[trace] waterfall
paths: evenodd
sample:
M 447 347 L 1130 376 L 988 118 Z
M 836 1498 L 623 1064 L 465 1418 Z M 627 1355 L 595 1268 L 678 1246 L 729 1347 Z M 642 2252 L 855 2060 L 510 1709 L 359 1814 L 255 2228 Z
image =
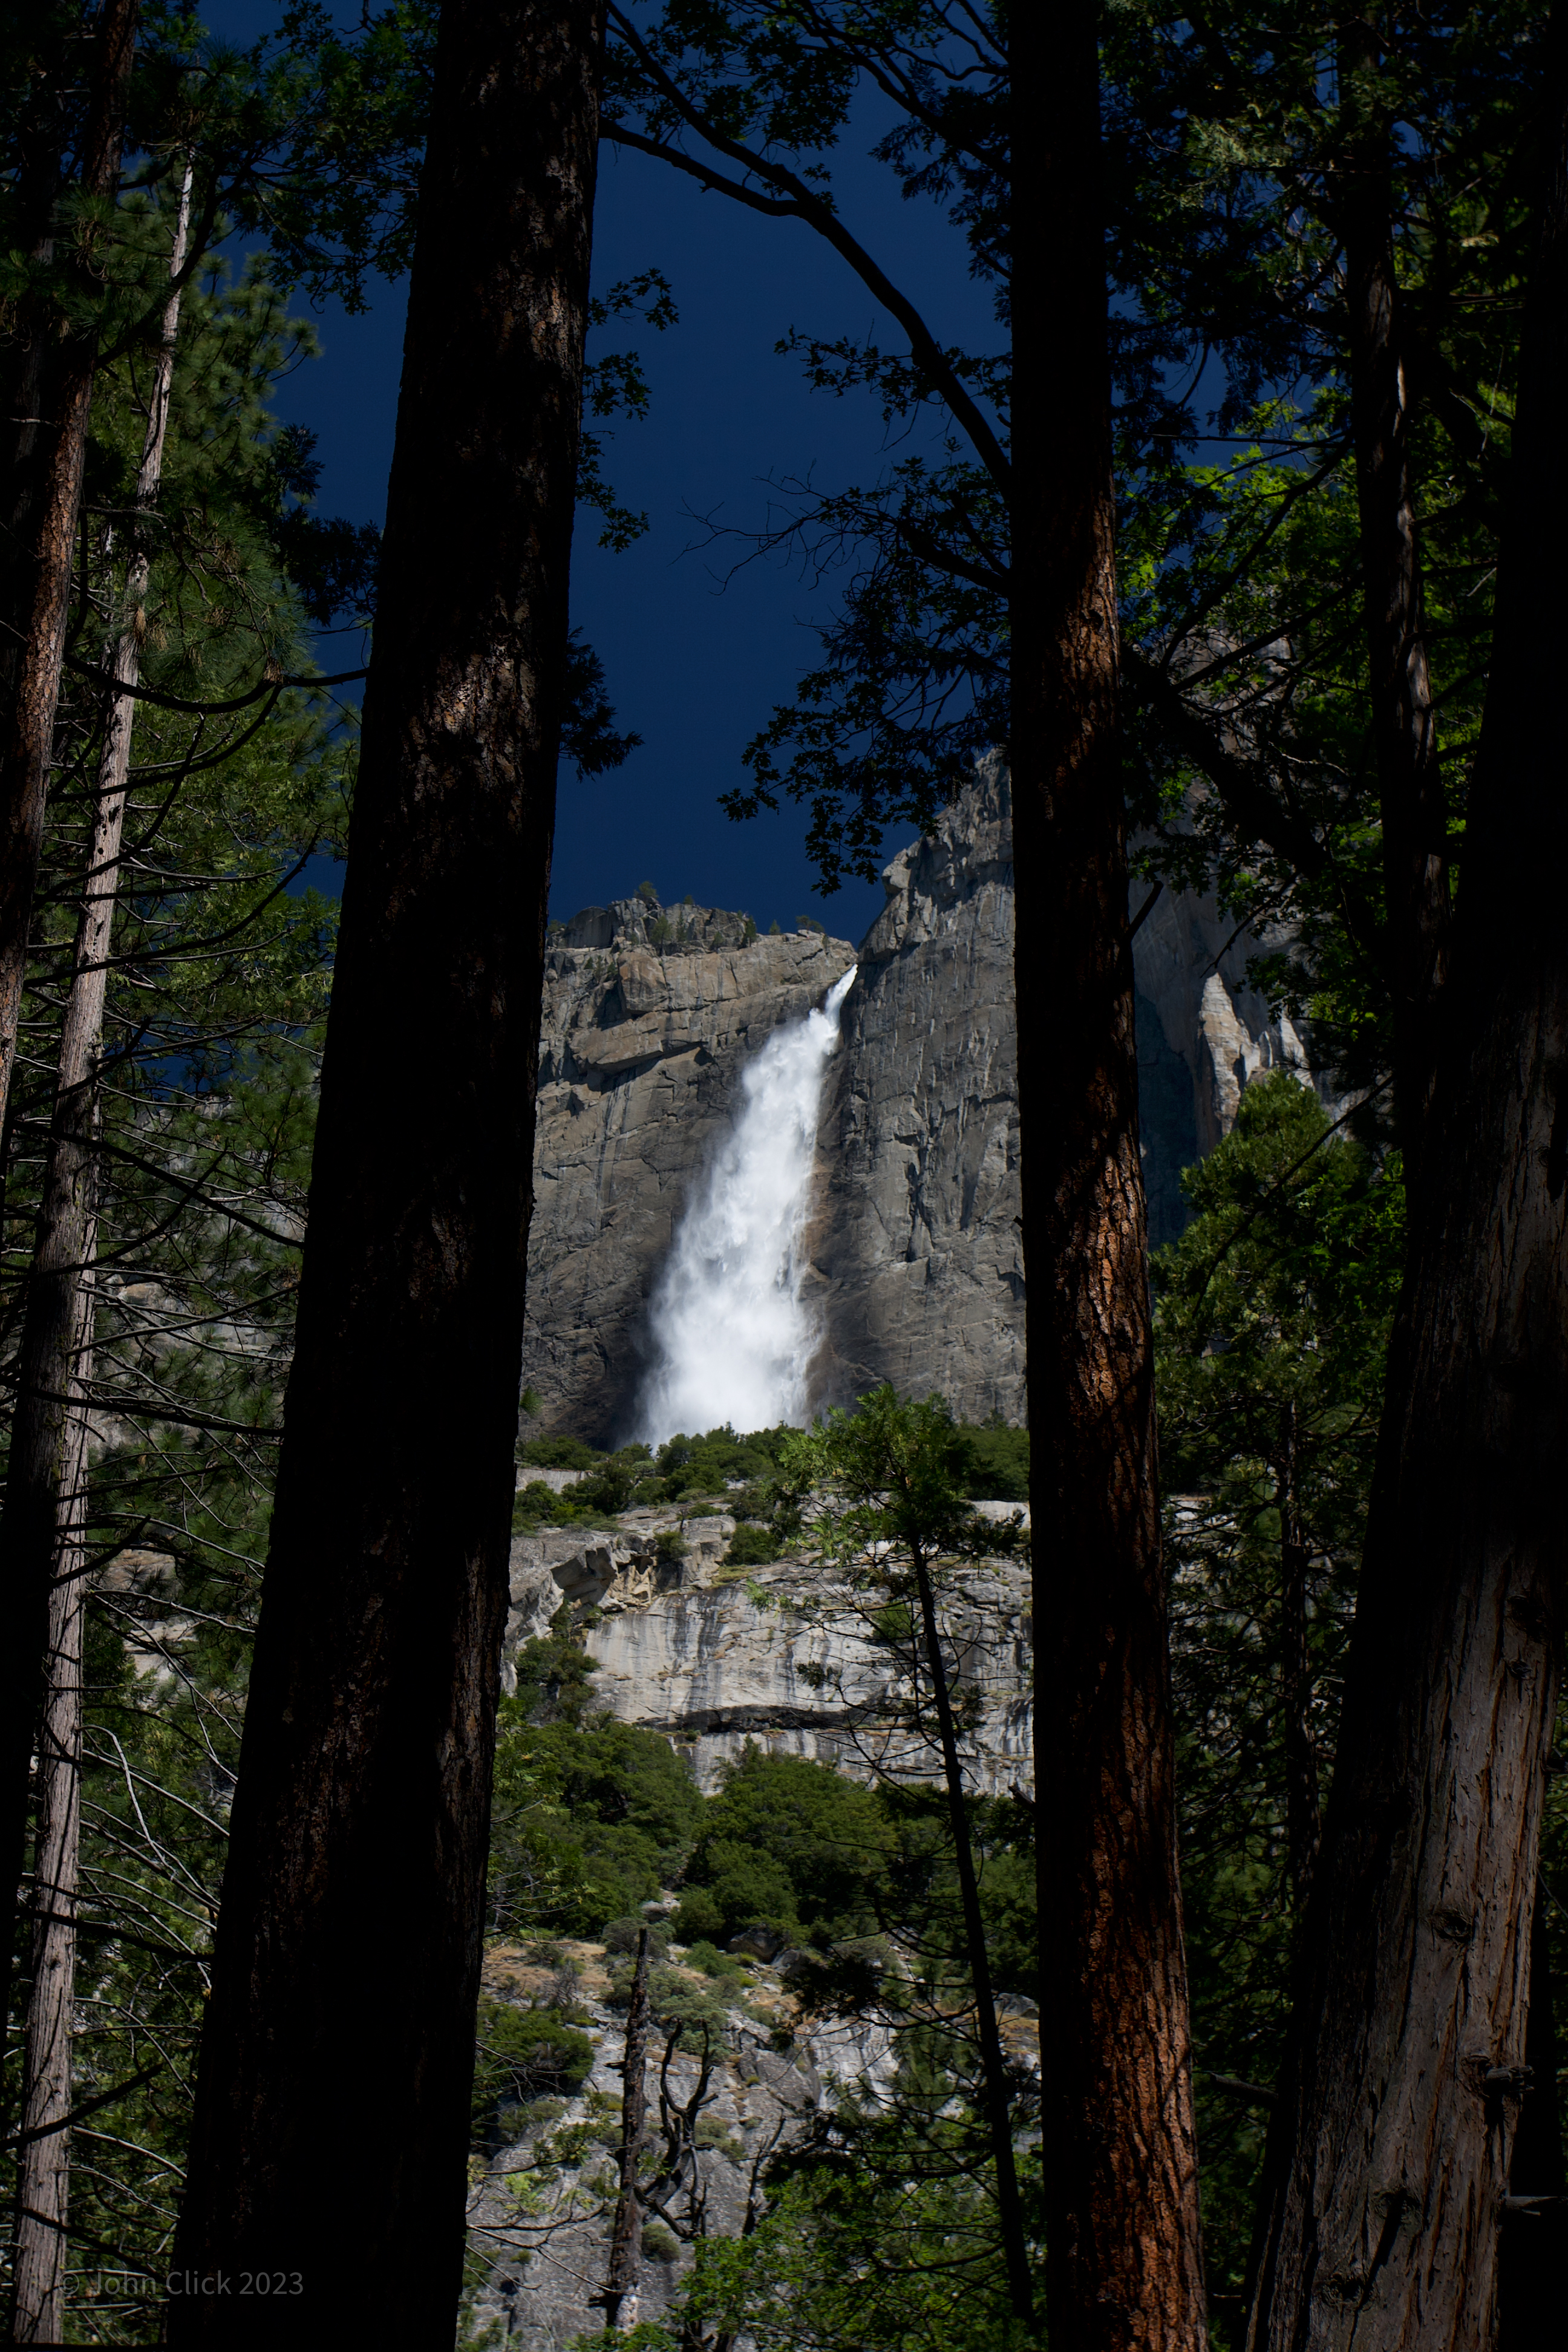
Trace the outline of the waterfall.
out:
M 695 1433 L 728 1422 L 739 1432 L 805 1420 L 805 1380 L 819 1332 L 801 1300 L 798 1244 L 807 1215 L 822 1082 L 837 1039 L 841 1007 L 856 975 L 853 966 L 805 1021 L 778 1028 L 742 1074 L 743 1105 L 718 1155 L 704 1190 L 682 1218 L 652 1305 L 652 1327 L 658 1352 L 639 1404 L 638 1434 L 656 1445 L 678 1432 Z

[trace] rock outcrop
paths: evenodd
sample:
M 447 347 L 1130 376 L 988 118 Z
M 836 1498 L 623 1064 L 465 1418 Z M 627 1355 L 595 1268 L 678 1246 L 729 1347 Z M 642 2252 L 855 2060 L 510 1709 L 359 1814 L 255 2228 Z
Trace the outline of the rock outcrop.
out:
M 563 1600 L 586 1615 L 585 1646 L 596 1665 L 595 1697 L 618 1717 L 667 1736 L 687 1759 L 700 1787 L 710 1793 L 749 1739 L 773 1752 L 806 1756 L 862 1778 L 883 1768 L 924 1780 L 938 1770 L 933 1751 L 908 1744 L 893 1722 L 906 1671 L 897 1644 L 877 1625 L 874 1600 L 826 1581 L 809 1563 L 795 1559 L 737 1572 L 721 1564 L 735 1522 L 723 1517 L 686 1520 L 687 1559 L 665 1564 L 656 1555 L 655 1532 L 671 1515 L 631 1512 L 602 1537 L 552 1529 L 514 1539 L 504 1685 L 516 1687 L 511 1660 L 521 1643 L 542 1633 Z M 1001 1558 L 963 1570 L 944 1612 L 956 1687 L 975 1708 L 973 1784 L 994 1794 L 1032 1779 L 1031 1626 L 1026 1571 Z
M 1234 1123 L 1242 1091 L 1249 1081 L 1280 1066 L 1310 1078 L 1306 1045 L 1287 1016 L 1273 1018 L 1267 1000 L 1247 980 L 1247 961 L 1259 951 L 1259 939 L 1222 917 L 1213 898 L 1163 891 L 1134 939 L 1141 1125 L 1151 1239 L 1155 1247 L 1177 1237 L 1187 1214 L 1179 1182 L 1181 1171 L 1209 1152 Z
M 662 912 L 634 898 L 586 911 L 555 932 L 547 961 L 525 1369 L 544 1423 L 606 1444 L 627 1436 L 647 1358 L 647 1307 L 678 1221 L 741 1103 L 741 1072 L 780 1023 L 800 1018 L 858 961 L 825 1091 L 818 1136 L 818 1185 L 802 1294 L 823 1326 L 810 1402 L 840 1402 L 885 1379 L 907 1392 L 944 1392 L 963 1419 L 1024 1418 L 1024 1284 L 1017 1221 L 1019 1204 L 1011 820 L 1006 772 L 991 757 L 926 836 L 885 868 L 888 905 L 858 949 L 813 930 L 757 939 L 742 916 L 689 906 Z M 1172 1240 L 1185 1221 L 1179 1173 L 1227 1131 L 1247 1082 L 1279 1065 L 1310 1075 L 1305 1044 L 1247 980 L 1258 940 L 1224 919 L 1212 899 L 1163 892 L 1134 940 L 1142 1139 L 1152 1242 Z
M 826 1585 L 808 1554 L 739 1573 L 721 1560 L 735 1521 L 722 1514 L 684 1519 L 685 1559 L 661 1561 L 655 1539 L 678 1516 L 668 1509 L 627 1512 L 600 1533 L 551 1528 L 514 1538 L 504 1676 L 514 1688 L 516 1651 L 569 1605 L 596 1666 L 595 1698 L 618 1717 L 666 1735 L 708 1791 L 747 1738 L 775 1751 L 814 1757 L 862 1778 L 880 1768 L 912 1779 L 935 1777 L 936 1757 L 894 1724 L 900 1678 L 897 1643 L 877 1627 L 876 1597 Z M 510 2111 L 487 2161 L 470 2173 L 470 2247 L 482 2281 L 467 2305 L 464 2342 L 500 2336 L 529 2352 L 553 2352 L 602 2324 L 596 2305 L 608 2257 L 626 2012 L 602 1944 L 577 1942 L 548 1947 L 490 1946 L 483 1970 L 489 1997 L 511 2005 L 554 2004 L 590 2039 L 594 2067 L 574 2095 Z M 637 2316 L 656 2319 L 676 2297 L 694 2258 L 680 2221 L 701 2208 L 709 2234 L 740 2233 L 761 2158 L 798 2138 L 843 2084 L 886 2084 L 896 2063 L 889 2032 L 874 2019 L 804 2013 L 795 1969 L 807 1959 L 760 1928 L 731 1943 L 746 1966 L 719 1991 L 724 2009 L 699 2128 L 680 2131 L 678 2113 L 699 2091 L 699 2059 L 657 2045 L 647 2076 L 654 2148 L 664 2157 L 652 2207 L 679 2225 L 643 2241 Z M 1029 1629 L 1025 1573 L 1002 1557 L 962 1570 L 943 1607 L 959 1694 L 978 1701 L 969 1785 L 994 1792 L 1031 1784 Z M 1011 2055 L 1024 2067 L 1037 2064 L 1038 2035 L 1026 2001 L 1010 2001 L 1001 2025 Z M 676 1902 L 668 1895 L 643 1906 L 650 1924 L 668 1919 Z M 673 1946 L 668 1959 L 697 1988 L 702 1981 Z

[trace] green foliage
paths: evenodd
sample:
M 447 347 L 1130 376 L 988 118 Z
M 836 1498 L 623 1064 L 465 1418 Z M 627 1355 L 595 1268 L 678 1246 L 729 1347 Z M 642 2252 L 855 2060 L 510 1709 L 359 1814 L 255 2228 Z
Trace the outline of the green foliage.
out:
M 476 2138 L 495 2131 L 507 2107 L 577 2092 L 593 2067 L 593 2044 L 586 2035 L 566 2024 L 551 2009 L 521 2009 L 488 1999 L 479 2004 L 471 2114 Z
M 649 2221 L 643 2225 L 640 2240 L 641 2252 L 646 2258 L 661 2263 L 672 2263 L 679 2258 L 679 2242 L 668 2226 L 657 2221 Z
M 723 1556 L 725 1564 L 742 1567 L 764 1565 L 776 1561 L 782 1555 L 783 1544 L 780 1536 L 770 1528 L 741 1523 L 736 1528 Z
M 769 1497 L 791 1431 L 784 1426 L 737 1435 L 728 1423 L 701 1435 L 676 1434 L 659 1447 L 654 1464 L 659 1481 L 658 1498 L 673 1502 L 699 1496 L 714 1497 L 728 1507 L 731 1499 L 728 1491 L 737 1481 L 748 1481 L 747 1492 L 737 1499 L 742 1503 Z
M 637 1908 L 677 1874 L 700 1825 L 703 1801 L 686 1765 L 658 1735 L 591 1711 L 593 1669 L 563 1610 L 550 1636 L 519 1654 L 517 1693 L 502 1700 L 499 1714 L 489 1877 L 492 1924 L 517 1932 L 595 1936 L 610 1922 L 630 1919 L 634 1937 Z
M 1173 1653 L 1186 1915 L 1210 2266 L 1219 2294 L 1238 2309 L 1266 2119 L 1260 2108 L 1211 2083 L 1211 2074 L 1269 2085 L 1278 2065 L 1296 1924 L 1287 1865 L 1282 1712 L 1281 1545 L 1289 1515 L 1305 1545 L 1312 1735 L 1326 1783 L 1339 1711 L 1342 1671 L 1367 1506 L 1387 1339 L 1400 1283 L 1405 1204 L 1397 1154 L 1379 1162 L 1331 1127 L 1315 1095 L 1281 1072 L 1245 1089 L 1233 1132 L 1183 1180 L 1194 1216 L 1179 1241 L 1154 1257 L 1157 1394 L 1167 1500 L 1166 1538 L 1173 1573 Z
M 775 918 L 769 923 L 768 931 L 769 936 L 781 936 L 781 926 Z
M 553 1468 L 586 1472 L 595 1468 L 603 1457 L 583 1441 L 572 1435 L 552 1434 L 529 1439 L 518 1450 L 518 1461 L 524 1466 Z
M 608 1921 L 599 1933 L 607 1953 L 620 1956 L 636 1954 L 642 1936 L 646 1931 L 648 1940 L 648 1950 L 651 1958 L 662 1959 L 668 1948 L 668 1938 L 662 1923 L 651 1923 L 641 1916 L 629 1914 Z
M 1180 1240 L 1153 1257 L 1163 1465 L 1167 1490 L 1202 1492 L 1232 1517 L 1246 1540 L 1277 1541 L 1282 1444 L 1288 1439 L 1299 1507 L 1316 1547 L 1355 1550 L 1364 1507 L 1389 1330 L 1403 1265 L 1405 1203 L 1398 1158 L 1378 1165 L 1358 1145 L 1333 1132 L 1315 1093 L 1281 1071 L 1245 1090 L 1232 1133 L 1183 1182 L 1194 1216 Z
M 710 1978 L 744 1980 L 745 1971 L 742 1962 L 736 1956 L 721 1951 L 707 1939 L 699 1939 L 688 1947 L 685 1953 L 686 1964 Z
M 660 902 L 656 886 L 649 880 L 644 880 L 638 884 L 636 895 L 648 907 L 655 909 L 658 908 Z
M 997 1420 L 982 1425 L 961 1425 L 963 1448 L 961 1479 L 963 1495 L 974 1500 L 998 1500 L 1027 1505 L 1030 1453 L 1028 1429 L 1012 1427 Z
M 768 1925 L 821 1944 L 869 1932 L 878 1925 L 876 1897 L 894 1840 L 875 1792 L 815 1761 L 765 1753 L 748 1741 L 740 1760 L 727 1769 L 722 1789 L 708 1806 L 686 1872 L 676 1928 L 679 1939 L 689 1944 L 721 1941 L 752 1925 Z

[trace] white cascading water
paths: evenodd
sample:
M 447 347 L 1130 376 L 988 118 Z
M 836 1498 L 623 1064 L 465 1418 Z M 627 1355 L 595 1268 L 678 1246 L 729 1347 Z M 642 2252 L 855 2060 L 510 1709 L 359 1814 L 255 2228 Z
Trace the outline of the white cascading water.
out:
M 799 1243 L 808 1211 L 819 1102 L 826 1065 L 837 1045 L 841 1009 L 856 974 L 853 966 L 805 1021 L 779 1028 L 742 1074 L 744 1105 L 713 1166 L 706 1189 L 683 1217 L 653 1302 L 652 1327 L 658 1355 L 644 1389 L 638 1434 L 656 1446 L 679 1432 L 695 1433 L 729 1423 L 739 1432 L 805 1420 L 806 1379 L 819 1331 L 800 1298 Z

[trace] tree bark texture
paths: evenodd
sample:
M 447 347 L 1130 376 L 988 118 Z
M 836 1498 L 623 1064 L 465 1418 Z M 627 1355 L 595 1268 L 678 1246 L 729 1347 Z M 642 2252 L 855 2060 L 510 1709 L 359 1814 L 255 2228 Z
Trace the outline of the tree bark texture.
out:
M 1177 1867 L 1165 1590 L 1159 1527 L 1144 1202 L 1140 1159 L 1123 793 L 1117 743 L 1118 636 L 1095 11 L 1052 7 L 1013 12 L 1013 789 L 1018 911 L 1016 967 L 1035 1555 L 1044 2151 L 1051 2352 L 1163 2352 L 1202 2345 L 1205 2333 L 1184 1948 Z
M 1343 240 L 1345 300 L 1372 729 L 1378 771 L 1384 891 L 1387 978 L 1392 991 L 1395 1107 L 1411 1182 L 1418 1180 L 1422 1142 L 1435 1078 L 1440 992 L 1446 975 L 1451 919 L 1447 815 L 1426 640 L 1422 574 L 1412 468 L 1409 357 L 1394 246 L 1391 127 L 1381 116 L 1355 124 L 1356 76 L 1375 62 L 1375 35 L 1360 22 L 1344 38 L 1340 59 L 1341 98 L 1355 126 L 1343 163 L 1333 215 Z
M 33 1893 L 32 1978 L 25 2037 L 11 2341 L 48 2346 L 63 2341 L 70 2152 L 71 2064 L 79 1869 L 82 1680 L 88 1549 L 85 1531 L 95 1286 L 89 1276 L 75 1286 L 74 1358 L 68 1370 L 71 1402 L 58 1500 L 58 1537 L 48 1613 L 47 1697 L 38 1738 L 37 1855 Z
M 1512 2147 L 1510 2194 L 1500 2245 L 1498 2352 L 1560 2352 L 1568 2339 L 1568 2310 L 1561 2292 L 1565 2252 L 1568 2249 L 1568 2173 L 1565 2169 L 1557 2080 L 1558 2053 L 1545 1895 L 1539 1885 L 1531 1927 L 1529 2011 L 1524 2055 L 1531 2076 Z
M 1282 1407 L 1277 1499 L 1280 1521 L 1281 1616 L 1281 1687 L 1286 1786 L 1287 1853 L 1296 1916 L 1304 1913 L 1321 1836 L 1319 1771 L 1311 1719 L 1312 1686 L 1307 1606 L 1310 1558 L 1300 1507 L 1299 1430 L 1297 1408 L 1292 1403 Z
M 1536 667 L 1568 621 L 1560 550 L 1568 526 L 1568 465 L 1556 415 L 1568 359 L 1568 90 L 1561 7 L 1554 18 L 1549 166 L 1528 305 L 1493 650 L 1427 1151 L 1391 1363 L 1334 1781 L 1306 1929 L 1293 2045 L 1277 2113 L 1248 2343 L 1258 2350 L 1474 2352 L 1492 2342 L 1499 2241 L 1522 2084 L 1540 1820 L 1558 1682 L 1565 1541 L 1561 1500 L 1563 1430 L 1568 1423 L 1568 929 L 1558 883 L 1568 845 L 1559 716 Z
M 996 2175 L 998 2210 L 1004 2260 L 1014 2315 L 1028 2328 L 1034 2321 L 1034 2299 L 1016 2163 L 1005 2061 L 999 2032 L 959 1750 L 929 1564 L 919 1544 L 910 1546 L 921 1610 L 923 1643 L 931 1683 L 975 2010 L 988 2124 Z
M 26 1831 L 28 1751 L 47 1683 L 45 1631 L 49 1610 L 60 1493 L 75 1422 L 69 1393 L 78 1290 L 90 1276 L 97 1077 L 129 777 L 134 698 L 110 691 L 96 783 L 95 814 L 61 1039 L 57 1089 L 33 1263 L 29 1269 L 0 1540 L 0 1613 L 12 1631 L 4 1666 L 5 1847 L 0 1889 L 0 1952 L 13 1949 L 16 1895 Z M 136 493 L 138 513 L 152 512 L 161 478 L 180 303 L 176 289 L 165 308 Z M 124 619 L 108 664 L 111 685 L 135 687 L 150 568 L 144 545 L 135 545 L 126 571 Z M 175 278 L 184 263 L 191 177 L 186 171 L 169 268 Z
M 16 616 L 22 639 L 14 686 L 5 699 L 0 741 L 0 1128 L 12 1078 L 34 896 L 42 845 L 45 808 L 69 601 L 76 534 L 96 360 L 96 337 L 80 332 L 61 337 L 37 371 L 41 419 L 30 460 L 34 488 L 21 507 L 26 542 L 16 551 L 20 574 Z M 88 196 L 109 197 L 118 184 L 125 110 L 139 20 L 140 0 L 103 0 L 80 176 L 80 188 Z
M 648 1933 L 646 1927 L 639 1931 L 623 2055 L 623 2098 L 618 2194 L 613 2223 L 605 2295 L 605 2334 L 620 2332 L 624 2303 L 636 2290 L 638 2279 L 643 2208 L 637 2175 L 646 2139 L 646 2060 L 648 2022 Z
M 506 1612 L 544 929 L 567 635 L 567 589 L 588 286 L 602 31 L 599 0 L 447 0 L 441 18 L 360 773 L 322 1082 L 293 1368 L 200 2067 L 190 2174 L 174 2261 L 177 2282 L 264 2270 L 300 2282 L 288 2321 L 301 2336 L 424 2348 L 450 2339 L 461 2279 L 468 2121 L 500 1653 Z M 176 2292 L 169 2337 L 180 2345 L 275 2345 L 279 2317 L 267 2301 Z

